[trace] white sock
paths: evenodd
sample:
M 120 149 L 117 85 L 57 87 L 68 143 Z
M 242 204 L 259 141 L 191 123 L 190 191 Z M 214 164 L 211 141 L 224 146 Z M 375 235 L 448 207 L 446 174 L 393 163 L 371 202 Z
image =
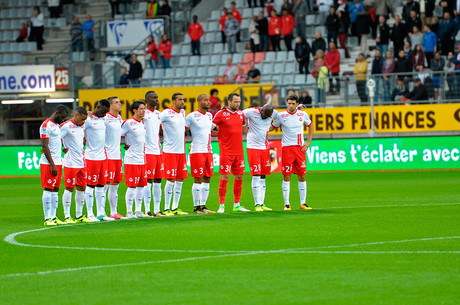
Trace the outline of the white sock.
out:
M 135 192 L 135 188 L 128 187 L 126 193 L 125 197 L 126 205 L 126 209 L 127 213 L 134 211 L 132 209 L 135 196 L 136 190 Z
M 166 181 L 164 192 L 165 194 L 165 210 L 169 210 L 170 208 L 172 195 L 173 193 L 173 189 L 174 183 L 169 181 Z
M 103 196 L 102 200 L 103 204 L 104 215 L 106 215 L 105 208 L 107 200 L 107 193 L 109 185 L 105 184 L 107 185 L 104 185 L 103 190 Z
M 156 214 L 160 212 L 160 207 L 162 194 L 161 183 L 154 183 L 153 185 L 153 189 L 154 207 L 154 213 Z
M 118 198 L 118 190 L 119 186 L 118 184 L 116 185 L 109 185 L 108 192 L 108 199 L 110 207 L 111 213 L 111 215 L 114 215 L 118 214 L 117 210 Z
M 193 203 L 194 207 L 196 207 L 200 205 L 200 200 L 201 184 L 195 183 L 193 183 L 192 188 L 192 195 Z
M 306 203 L 307 189 L 307 185 L 306 181 L 302 182 L 299 181 L 298 183 L 298 187 L 300 199 L 300 205 L 302 205 Z
M 56 214 L 58 206 L 58 192 L 51 192 L 51 203 L 50 218 L 54 219 L 55 217 L 56 219 Z
M 289 199 L 290 187 L 290 181 L 283 181 L 282 184 L 282 189 L 284 204 L 286 205 L 290 205 Z
M 252 184 L 251 182 L 252 189 L 255 205 L 256 206 L 260 204 L 259 202 L 260 198 L 260 176 L 253 176 L 252 179 Z
M 145 212 L 149 212 L 150 210 L 150 206 L 152 194 L 152 183 L 148 182 L 146 183 L 148 184 L 144 187 L 143 192 L 144 200 Z
M 76 218 L 78 218 L 82 216 L 83 212 L 82 213 L 85 200 L 85 191 L 82 191 L 76 190 L 75 198 L 76 208 Z
M 202 183 L 201 185 L 200 200 L 200 204 L 201 206 L 205 206 L 209 195 L 210 185 L 210 183 Z
M 51 200 L 51 192 L 46 190 L 43 191 L 42 199 L 44 215 L 44 219 L 46 220 L 50 218 Z
M 177 181 L 175 182 L 174 191 L 173 202 L 172 209 L 175 210 L 178 208 L 181 195 L 182 186 L 183 182 Z
M 266 190 L 266 180 L 261 178 L 259 182 L 260 187 L 259 194 L 259 203 L 260 205 L 264 205 L 264 202 Z
M 235 202 L 234 205 L 234 207 L 239 207 L 240 205 L 240 203 L 239 202 Z
M 72 192 L 71 192 L 66 189 L 65 189 L 63 194 L 62 201 L 64 212 L 65 218 L 66 218 L 70 217 L 70 213 L 72 196 Z
M 105 202 L 104 187 L 95 187 L 95 194 L 97 209 L 97 216 L 102 216 L 106 214 L 105 209 Z
M 89 217 L 94 216 L 93 209 L 94 200 L 94 196 L 93 191 L 94 193 L 94 188 L 89 186 L 87 186 L 85 192 L 85 197 L 87 212 L 87 216 Z
M 144 193 L 144 187 L 138 187 L 136 188 L 135 203 L 135 211 L 137 212 L 141 212 L 142 210 L 142 204 Z

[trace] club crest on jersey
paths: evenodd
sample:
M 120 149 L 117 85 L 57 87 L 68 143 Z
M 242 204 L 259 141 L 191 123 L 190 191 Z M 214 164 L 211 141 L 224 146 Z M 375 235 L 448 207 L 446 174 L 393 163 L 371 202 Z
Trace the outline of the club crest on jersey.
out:
M 53 181 L 50 179 L 49 178 L 48 183 L 51 183 Z
M 299 118 L 299 121 L 303 121 L 303 119 L 301 118 Z
M 132 182 L 133 180 L 133 178 L 129 178 L 129 182 Z
M 167 174 L 170 174 L 170 170 L 167 170 Z
M 67 179 L 67 183 L 70 183 L 71 181 L 71 179 Z
M 149 170 L 148 169 L 147 174 L 151 174 L 151 170 Z
M 197 173 L 197 169 L 194 169 L 194 173 Z

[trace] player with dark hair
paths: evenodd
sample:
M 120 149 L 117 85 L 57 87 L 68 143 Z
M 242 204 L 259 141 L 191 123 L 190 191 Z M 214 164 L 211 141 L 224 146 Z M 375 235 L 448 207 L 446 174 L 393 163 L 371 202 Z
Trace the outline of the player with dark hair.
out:
M 298 187 L 300 199 L 300 208 L 304 210 L 312 209 L 306 203 L 307 190 L 306 175 L 306 153 L 312 141 L 314 130 L 311 120 L 306 112 L 297 109 L 298 103 L 298 97 L 294 95 L 287 96 L 287 110 L 280 112 L 270 128 L 270 131 L 282 127 L 282 167 L 283 179 L 282 188 L 284 203 L 285 205 L 284 210 L 291 210 L 289 199 L 291 174 L 297 174 L 298 178 Z M 304 125 L 308 127 L 308 139 L 305 143 L 303 133 Z
M 96 221 L 104 220 L 105 221 L 113 221 L 114 219 L 107 216 L 105 212 L 105 194 L 104 190 L 107 180 L 107 160 L 105 146 L 105 134 L 106 132 L 105 117 L 110 108 L 110 104 L 107 99 L 103 99 L 97 102 L 95 109 L 85 122 L 84 128 L 86 143 L 85 155 L 87 172 L 87 185 L 85 193 L 86 200 L 87 214 L 89 220 Z M 93 209 L 94 197 L 94 192 L 95 192 L 97 211 L 97 219 L 94 215 Z
M 126 195 L 125 195 L 127 215 L 126 216 L 128 219 L 143 218 L 149 217 L 142 212 L 142 204 L 144 188 L 147 183 L 147 178 L 145 168 L 144 154 L 146 133 L 143 121 L 145 110 L 145 102 L 141 100 L 135 100 L 131 106 L 134 116 L 123 122 L 121 134 L 125 139 L 126 144 L 129 148 L 126 150 L 124 162 L 125 170 L 125 181 L 127 188 Z M 135 202 L 135 213 L 132 212 L 133 202 Z
M 242 189 L 243 177 L 245 168 L 244 155 L 242 141 L 242 126 L 246 124 L 243 112 L 239 110 L 241 99 L 237 93 L 231 93 L 228 98 L 228 107 L 218 112 L 213 119 L 213 126 L 218 127 L 218 131 L 212 133 L 213 136 L 217 135 L 220 149 L 220 166 L 219 173 L 221 174 L 219 188 L 219 200 L 220 206 L 217 212 L 224 213 L 225 209 L 225 200 L 228 182 L 230 173 L 235 176 L 233 191 L 234 193 L 234 204 L 233 211 L 237 211 L 248 212 L 249 210 L 240 205 L 240 201 Z
M 44 213 L 44 226 L 54 226 L 58 224 L 66 224 L 56 217 L 56 213 L 58 205 L 58 193 L 62 176 L 61 140 L 60 125 L 68 115 L 68 109 L 63 105 L 58 105 L 52 115 L 41 124 L 40 129 L 40 137 L 42 145 L 42 154 L 40 160 L 41 183 L 43 190 L 42 200 Z
M 185 121 L 186 128 L 190 129 L 192 136 L 192 140 L 190 154 L 189 156 L 191 168 L 191 174 L 194 179 L 194 183 L 192 187 L 192 195 L 194 206 L 194 212 L 198 214 L 215 213 L 206 208 L 206 202 L 209 195 L 210 183 L 210 179 L 213 175 L 213 156 L 211 144 L 212 117 L 211 113 L 207 112 L 211 104 L 209 95 L 204 94 L 200 94 L 197 99 L 198 103 L 198 110 L 195 111 L 188 114 Z
M 185 150 L 185 124 L 184 95 L 181 93 L 173 93 L 172 100 L 173 106 L 162 111 L 160 115 L 160 119 L 163 130 L 164 168 L 166 181 L 165 188 L 165 209 L 164 213 L 167 215 L 186 215 L 187 213 L 182 211 L 178 208 L 181 195 L 183 181 L 187 176 L 187 168 Z M 174 196 L 171 210 L 171 199 L 173 192 L 174 187 Z

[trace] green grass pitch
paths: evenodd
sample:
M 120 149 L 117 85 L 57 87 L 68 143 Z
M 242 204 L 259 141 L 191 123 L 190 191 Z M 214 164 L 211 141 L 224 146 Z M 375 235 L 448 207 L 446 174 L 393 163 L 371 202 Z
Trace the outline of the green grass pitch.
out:
M 266 205 L 273 208 L 274 212 L 231 213 L 207 215 L 194 215 L 56 227 L 43 230 L 40 178 L 0 178 L 0 304 L 299 304 L 460 304 L 460 171 L 424 171 L 420 172 L 363 172 L 311 173 L 307 174 L 308 202 L 314 209 L 310 211 L 299 211 L 297 181 L 294 176 L 291 183 L 291 203 L 294 211 L 282 211 L 281 174 L 274 174 L 267 178 Z M 184 184 L 180 207 L 192 214 L 191 177 Z M 253 210 L 250 176 L 245 174 L 242 204 Z M 216 210 L 218 206 L 218 175 L 212 179 L 208 207 Z M 120 189 L 120 212 L 125 213 L 123 185 Z M 232 196 L 228 194 L 226 208 L 230 211 Z M 12 233 L 35 230 L 17 235 L 12 239 Z M 63 216 L 60 201 L 59 216 Z M 231 195 L 232 180 L 228 188 Z

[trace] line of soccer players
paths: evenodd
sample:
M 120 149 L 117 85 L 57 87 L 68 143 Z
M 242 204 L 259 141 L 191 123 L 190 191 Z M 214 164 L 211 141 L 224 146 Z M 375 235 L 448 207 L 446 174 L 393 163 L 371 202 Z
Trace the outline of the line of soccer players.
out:
M 98 101 L 93 112 L 89 114 L 84 107 L 77 107 L 71 119 L 64 122 L 69 110 L 64 105 L 58 105 L 51 117 L 43 122 L 40 128 L 42 151 L 40 163 L 43 192 L 42 199 L 46 226 L 84 222 L 108 221 L 149 217 L 161 217 L 188 214 L 179 208 L 183 180 L 188 177 L 185 149 L 185 130 L 189 129 L 192 136 L 190 155 L 191 174 L 194 179 L 192 190 L 194 212 L 199 214 L 216 213 L 206 208 L 210 187 L 210 180 L 213 175 L 213 155 L 211 147 L 211 137 L 218 137 L 220 153 L 219 213 L 225 213 L 225 198 L 230 174 L 234 175 L 234 211 L 249 212 L 240 203 L 245 165 L 242 134 L 247 132 L 247 152 L 252 178 L 252 188 L 256 211 L 272 210 L 265 205 L 266 175 L 270 175 L 271 165 L 268 138 L 269 131 L 282 127 L 282 167 L 283 177 L 282 188 L 285 210 L 292 210 L 289 199 L 291 174 L 297 174 L 301 209 L 307 210 L 311 209 L 306 203 L 307 186 L 305 178 L 306 172 L 306 152 L 313 138 L 313 127 L 307 113 L 298 109 L 298 96 L 292 95 L 287 98 L 287 110 L 278 113 L 270 105 L 240 110 L 241 97 L 235 93 L 229 94 L 227 106 L 213 117 L 208 111 L 211 103 L 208 94 L 198 95 L 198 110 L 185 115 L 183 93 L 173 93 L 171 107 L 160 112 L 158 96 L 153 90 L 145 93 L 145 100 L 136 100 L 130 105 L 134 115 L 123 122 L 120 114 L 122 106 L 119 98 L 115 96 Z M 123 136 L 125 144 L 124 170 L 127 189 L 125 196 L 127 213 L 125 217 L 118 213 L 118 187 L 123 178 L 123 163 L 121 155 L 121 140 Z M 63 196 L 64 222 L 55 216 L 58 205 L 58 193 L 62 177 L 63 167 L 65 188 Z M 75 188 L 76 218 L 72 218 L 70 213 L 72 194 Z M 164 211 L 160 209 L 162 195 L 161 180 L 166 179 L 164 190 Z M 110 217 L 106 215 L 106 195 L 110 206 Z M 304 140 L 304 126 L 308 126 L 308 140 Z M 96 216 L 93 211 L 94 196 L 96 203 Z M 82 212 L 86 202 L 87 218 Z M 163 136 L 163 150 L 159 138 Z M 153 193 L 153 211 L 150 209 Z M 61 158 L 62 145 L 65 156 Z

